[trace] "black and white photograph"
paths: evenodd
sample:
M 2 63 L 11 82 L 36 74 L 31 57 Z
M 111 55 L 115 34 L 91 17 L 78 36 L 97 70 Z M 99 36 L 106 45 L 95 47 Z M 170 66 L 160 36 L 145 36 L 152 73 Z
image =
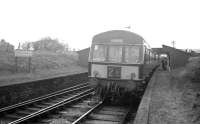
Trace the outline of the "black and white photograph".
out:
M 0 0 L 0 124 L 200 124 L 200 11 L 200 1 L 196 0 Z

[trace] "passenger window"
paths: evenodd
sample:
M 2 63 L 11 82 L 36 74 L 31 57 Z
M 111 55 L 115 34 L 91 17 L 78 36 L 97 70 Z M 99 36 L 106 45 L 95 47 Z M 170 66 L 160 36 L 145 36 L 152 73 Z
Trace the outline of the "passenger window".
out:
M 106 59 L 106 46 L 102 45 L 95 45 L 94 48 L 93 57 L 93 61 L 105 61 Z
M 122 46 L 109 46 L 109 58 L 108 56 L 109 62 L 121 62 L 122 60 Z
M 139 46 L 125 46 L 125 62 L 127 63 L 136 64 L 134 63 L 139 63 L 140 62 L 139 53 Z

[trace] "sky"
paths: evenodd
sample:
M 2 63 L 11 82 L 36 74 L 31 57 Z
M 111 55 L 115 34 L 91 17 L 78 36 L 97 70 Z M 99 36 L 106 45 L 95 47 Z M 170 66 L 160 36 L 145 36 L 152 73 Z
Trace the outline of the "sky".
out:
M 0 39 L 4 39 L 14 45 L 17 46 L 19 42 L 36 41 L 42 38 L 47 37 L 57 38 L 61 42 L 68 43 L 71 48 L 82 49 L 89 47 L 91 45 L 92 37 L 99 33 L 110 30 L 126 30 L 131 31 L 140 35 L 149 43 L 151 47 L 161 47 L 163 44 L 172 46 L 172 41 L 175 41 L 175 47 L 181 49 L 200 49 L 200 36 L 199 38 L 200 30 L 200 0 L 0 0 Z M 126 28 L 130 25 L 130 29 Z

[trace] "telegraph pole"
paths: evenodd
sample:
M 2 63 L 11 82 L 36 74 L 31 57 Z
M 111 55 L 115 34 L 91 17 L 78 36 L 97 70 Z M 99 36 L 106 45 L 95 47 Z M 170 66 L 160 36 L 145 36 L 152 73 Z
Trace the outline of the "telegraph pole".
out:
M 176 41 L 172 41 L 173 48 L 175 48 Z

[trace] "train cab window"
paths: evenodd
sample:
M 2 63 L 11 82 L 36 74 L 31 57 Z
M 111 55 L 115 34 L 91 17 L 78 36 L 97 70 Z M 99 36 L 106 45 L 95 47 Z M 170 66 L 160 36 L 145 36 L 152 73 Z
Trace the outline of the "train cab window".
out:
M 106 59 L 106 46 L 102 45 L 96 45 L 94 46 L 93 57 L 93 61 L 105 61 Z
M 122 46 L 109 46 L 108 59 L 109 62 L 121 62 L 122 60 Z
M 140 60 L 139 55 L 139 46 L 125 46 L 125 62 L 127 63 L 136 64 L 134 63 L 139 63 L 140 62 L 139 58 Z

